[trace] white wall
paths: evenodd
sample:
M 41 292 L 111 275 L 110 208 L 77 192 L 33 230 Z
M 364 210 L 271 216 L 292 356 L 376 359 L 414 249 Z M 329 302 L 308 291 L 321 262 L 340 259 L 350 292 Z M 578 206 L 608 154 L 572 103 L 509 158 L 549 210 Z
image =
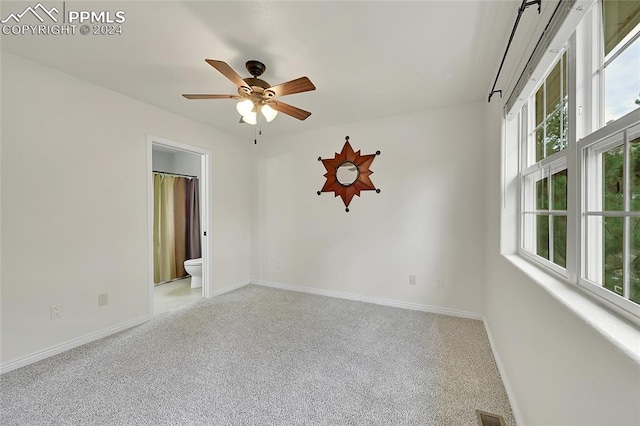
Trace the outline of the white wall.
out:
M 2 51 L 2 164 L 2 214 L 1 363 L 5 364 L 59 345 L 149 315 L 148 290 L 149 282 L 147 256 L 147 133 L 210 150 L 212 154 L 212 223 L 211 260 L 214 290 L 249 280 L 250 248 L 250 192 L 249 165 L 243 162 L 230 164 L 226 159 L 248 157 L 247 147 L 218 131 Z M 50 320 L 48 306 L 62 303 L 62 318 Z M 97 295 L 109 293 L 109 305 L 97 308 Z
M 608 338 L 567 307 L 557 298 L 500 254 L 501 214 L 505 224 L 515 224 L 512 209 L 505 209 L 500 197 L 501 179 L 501 106 L 497 101 L 486 108 L 486 163 L 487 183 L 484 193 L 487 200 L 486 243 L 487 285 L 485 318 L 493 339 L 494 348 L 498 353 L 506 381 L 524 425 L 640 425 L 640 365 Z M 572 294 L 573 299 L 580 300 L 580 293 Z M 563 286 L 564 292 L 573 292 L 570 288 Z M 502 248 L 514 246 L 507 241 Z M 619 324 L 623 327 L 633 330 L 632 326 Z M 640 339 L 634 350 L 640 350 Z
M 158 171 L 188 175 L 197 177 L 199 180 L 201 177 L 201 162 L 200 155 L 184 152 L 177 151 L 171 152 L 161 151 L 154 147 L 152 155 L 153 169 L 154 171 Z
M 163 152 L 159 151 L 154 147 L 152 151 L 152 166 L 154 171 L 163 171 L 170 172 L 173 166 L 173 154 L 169 152 Z M 172 173 L 177 173 L 176 171 Z
M 484 174 L 482 132 L 482 104 L 471 104 L 373 120 L 260 140 L 256 148 L 254 183 L 257 197 L 254 203 L 252 278 L 260 280 L 472 312 L 482 312 L 484 304 L 483 213 Z M 331 158 L 341 150 L 347 134 L 354 149 L 369 154 L 382 151 L 372 164 L 372 180 L 382 193 L 368 191 L 353 199 L 348 214 L 340 198 L 334 198 L 332 193 L 315 194 L 323 187 L 325 170 L 318 158 Z M 445 288 L 436 288 L 436 277 L 445 279 Z M 409 274 L 417 275 L 417 285 L 409 286 Z

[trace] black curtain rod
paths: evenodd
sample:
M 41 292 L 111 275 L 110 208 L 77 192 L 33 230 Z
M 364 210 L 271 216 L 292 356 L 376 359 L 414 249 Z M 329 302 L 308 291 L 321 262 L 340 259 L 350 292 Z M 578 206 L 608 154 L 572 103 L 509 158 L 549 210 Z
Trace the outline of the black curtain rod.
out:
M 158 171 L 154 170 L 153 173 L 155 173 L 171 175 L 183 177 L 192 178 L 198 178 L 197 176 L 182 174 L 170 172 Z
M 514 25 L 504 54 L 491 91 L 488 96 L 488 102 L 490 103 L 492 97 L 495 93 L 499 93 L 502 98 L 502 90 L 495 90 L 496 85 L 498 80 L 503 66 L 508 52 L 513 39 L 520 20 L 521 16 L 528 7 L 537 4 L 538 6 L 538 13 L 541 14 L 541 0 L 523 0 L 521 5 L 518 10 L 518 14 Z
M 524 74 L 539 62 L 541 54 L 539 51 L 541 49 L 545 50 L 550 42 L 552 34 L 549 33 L 550 28 L 554 20 L 558 20 L 563 21 L 566 15 L 562 16 L 561 5 L 567 11 L 571 10 L 572 7 L 576 0 L 560 0 L 557 5 L 550 19 L 542 33 L 527 62 L 524 67 L 511 95 L 507 100 L 506 105 L 507 111 L 511 108 L 515 102 L 511 99 L 515 96 L 518 96 L 520 91 L 523 87 L 524 83 L 522 81 L 523 79 L 527 79 L 531 76 Z M 548 44 L 543 47 L 543 42 L 546 38 Z

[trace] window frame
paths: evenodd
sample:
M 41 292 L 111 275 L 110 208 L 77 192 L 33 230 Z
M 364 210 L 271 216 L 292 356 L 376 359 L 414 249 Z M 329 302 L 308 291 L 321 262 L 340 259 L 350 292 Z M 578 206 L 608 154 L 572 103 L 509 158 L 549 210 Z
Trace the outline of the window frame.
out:
M 600 274 L 596 272 L 589 273 L 589 248 L 596 244 L 601 251 L 604 244 L 592 241 L 602 238 L 598 235 L 592 236 L 588 231 L 588 221 L 590 217 L 621 217 L 625 218 L 640 217 L 640 211 L 630 211 L 628 202 L 629 196 L 629 172 L 626 166 L 623 180 L 625 197 L 625 212 L 600 210 L 592 210 L 590 206 L 590 195 L 595 193 L 599 197 L 600 191 L 588 191 L 588 185 L 602 185 L 594 176 L 589 176 L 590 167 L 601 168 L 600 164 L 592 164 L 598 160 L 591 157 L 621 145 L 615 141 L 616 137 L 622 133 L 622 145 L 627 153 L 629 142 L 640 135 L 640 107 L 636 109 L 585 137 L 578 141 L 580 172 L 580 229 L 581 265 L 578 276 L 577 284 L 584 289 L 640 318 L 640 304 L 636 303 L 609 290 L 587 278 L 590 274 Z M 629 231 L 625 228 L 623 238 L 623 264 L 628 270 L 630 248 L 628 238 Z M 629 163 L 628 154 L 625 154 L 625 166 Z M 629 136 L 629 129 L 633 129 L 636 134 Z M 596 258 L 595 263 L 601 263 L 599 254 Z M 603 265 L 596 265 L 595 270 L 601 269 Z M 595 153 L 590 153 L 590 149 L 596 149 Z M 630 219 L 624 219 L 627 223 L 626 228 Z M 623 285 L 628 285 L 627 279 Z
M 520 218 L 521 227 L 519 248 L 521 255 L 541 264 L 564 279 L 570 278 L 567 266 L 563 267 L 552 260 L 554 256 L 554 232 L 553 217 L 564 217 L 569 220 L 569 210 L 557 210 L 552 208 L 553 186 L 552 176 L 563 171 L 568 171 L 567 162 L 567 155 L 555 155 L 561 153 L 555 153 L 553 157 L 547 157 L 543 164 L 537 163 L 521 173 L 521 201 Z M 548 235 L 549 241 L 549 260 L 525 247 L 529 245 L 528 241 L 537 239 L 536 228 L 526 226 L 526 221 L 540 216 L 547 216 L 549 221 Z M 535 189 L 536 183 L 547 178 L 547 209 L 527 208 L 527 204 L 535 203 L 536 194 Z M 536 179 L 536 174 L 541 174 L 540 179 Z M 567 240 L 567 249 L 569 244 Z
M 506 111 L 505 120 L 517 117 L 518 131 L 518 175 L 519 200 L 517 210 L 517 253 L 544 271 L 588 295 L 622 316 L 640 325 L 640 304 L 624 298 L 606 288 L 587 279 L 585 273 L 590 261 L 587 243 L 593 256 L 594 242 L 587 240 L 587 222 L 595 213 L 587 211 L 587 186 L 589 182 L 585 174 L 589 169 L 586 157 L 590 149 L 628 128 L 640 125 L 640 106 L 611 122 L 605 124 L 605 110 L 604 69 L 613 59 L 609 57 L 605 63 L 602 33 L 602 0 L 594 1 L 583 18 L 573 30 L 561 49 L 548 52 L 556 54 L 552 62 L 546 61 L 546 70 L 535 87 L 524 90 L 519 97 L 523 104 L 512 112 Z M 567 166 L 567 227 L 566 268 L 562 267 L 536 254 L 537 249 L 529 250 L 524 246 L 532 229 L 527 229 L 526 214 L 542 213 L 526 208 L 526 197 L 531 195 L 531 176 L 545 169 L 560 163 Z M 566 58 L 567 75 L 567 147 L 532 164 L 529 159 L 536 159 L 535 140 L 531 143 L 530 129 L 535 129 L 535 110 L 531 107 L 537 92 L 565 52 Z M 625 227 L 624 258 L 628 270 L 629 260 L 629 218 Z M 602 241 L 597 245 L 601 258 L 604 245 Z M 640 217 L 640 212 L 632 212 L 625 217 Z M 550 189 L 552 172 L 548 171 L 548 182 Z M 530 74 L 540 76 L 540 70 L 536 70 Z M 628 40 L 620 52 L 631 44 Z M 550 215 L 556 212 L 548 205 Z M 640 36 L 636 34 L 631 40 L 637 40 Z M 552 196 L 549 190 L 549 202 Z M 550 230 L 549 239 L 553 238 Z M 542 123 L 549 118 L 545 116 Z
M 589 41 L 592 47 L 592 66 L 593 83 L 591 88 L 595 106 L 592 121 L 591 131 L 594 131 L 607 125 L 606 116 L 606 68 L 610 65 L 627 49 L 640 38 L 640 31 L 635 28 L 628 34 L 635 32 L 635 35 L 628 35 L 607 55 L 605 54 L 604 27 L 604 13 L 602 0 L 596 0 L 590 11 L 591 15 L 591 32 Z M 619 117 L 612 122 L 623 117 Z
M 567 170 L 567 178 L 569 182 L 569 137 L 573 120 L 568 119 L 570 113 L 570 81 L 562 82 L 570 71 L 569 53 L 568 48 L 563 48 L 557 55 L 551 65 L 520 110 L 518 117 L 520 121 L 520 160 L 519 181 L 520 193 L 518 254 L 539 265 L 563 280 L 570 280 L 569 259 L 569 235 L 569 227 L 572 226 L 568 206 L 566 210 L 553 210 L 551 205 L 552 193 L 552 176 L 560 171 Z M 535 101 L 538 90 L 546 84 L 546 79 L 561 61 L 565 62 L 560 71 L 561 80 L 560 89 L 560 105 L 557 110 L 563 110 L 564 102 L 562 98 L 564 85 L 569 84 L 567 88 L 567 127 L 564 131 L 567 139 L 567 146 L 559 151 L 553 153 L 536 162 L 536 133 L 539 128 L 544 128 L 556 109 L 550 114 L 546 115 L 547 98 L 545 89 L 543 99 L 543 120 L 536 126 L 536 118 Z M 549 220 L 549 260 L 543 257 L 525 247 L 530 239 L 536 239 L 536 227 L 527 228 L 527 215 L 548 216 Z M 567 217 L 566 265 L 563 267 L 553 262 L 553 230 L 552 219 L 555 215 Z M 538 180 L 531 182 L 531 177 L 537 173 L 542 173 L 542 179 L 547 178 L 548 210 L 528 209 L 527 205 L 535 195 L 533 188 Z M 563 120 L 561 118 L 561 135 Z M 546 141 L 544 145 L 546 150 Z

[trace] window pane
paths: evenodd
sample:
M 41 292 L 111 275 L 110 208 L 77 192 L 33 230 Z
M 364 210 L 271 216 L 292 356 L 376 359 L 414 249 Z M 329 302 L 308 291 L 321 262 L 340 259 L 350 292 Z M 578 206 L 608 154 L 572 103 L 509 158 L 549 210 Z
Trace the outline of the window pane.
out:
M 566 267 L 566 252 L 567 230 L 567 216 L 553 216 L 553 262 L 562 267 Z
M 549 259 L 549 216 L 545 215 L 538 215 L 536 219 L 536 254 L 546 259 Z
M 630 269 L 629 273 L 630 277 L 630 299 L 636 303 L 640 303 L 640 218 L 636 217 L 630 219 Z
M 618 118 L 639 107 L 640 97 L 640 38 L 638 38 L 614 60 L 605 69 L 605 122 L 609 122 Z M 640 4 L 640 0 L 636 3 Z
M 631 197 L 630 202 L 630 210 L 635 211 L 640 211 L 640 137 L 630 142 L 630 193 Z
M 606 217 L 604 222 L 603 229 L 603 286 L 608 289 L 620 295 L 623 295 L 623 218 Z
M 611 0 L 603 0 L 603 17 L 605 56 L 609 54 L 620 42 L 623 38 L 633 30 L 640 22 L 640 2 L 636 0 L 625 1 Z
M 623 193 L 623 169 L 624 161 L 623 146 L 619 146 L 607 151 L 602 154 L 603 172 L 603 186 L 602 184 L 604 210 L 609 211 L 623 211 L 624 204 Z
M 536 157 L 535 162 L 537 162 L 543 159 L 544 157 L 544 133 L 542 125 L 541 127 L 537 129 L 535 133 L 536 143 Z
M 547 178 L 544 178 L 536 182 L 536 210 L 548 210 L 548 185 Z
M 544 84 L 536 91 L 535 100 L 535 121 L 536 127 L 538 126 L 543 122 L 544 118 Z
M 560 106 L 561 86 L 561 61 L 558 62 L 553 69 L 545 81 L 546 93 L 546 115 L 548 115 Z
M 558 110 L 550 116 L 547 120 L 546 125 L 546 156 L 548 156 L 563 149 L 564 148 L 563 143 L 561 131 L 561 112 L 562 111 Z
M 559 172 L 552 175 L 552 210 L 567 210 L 567 169 Z

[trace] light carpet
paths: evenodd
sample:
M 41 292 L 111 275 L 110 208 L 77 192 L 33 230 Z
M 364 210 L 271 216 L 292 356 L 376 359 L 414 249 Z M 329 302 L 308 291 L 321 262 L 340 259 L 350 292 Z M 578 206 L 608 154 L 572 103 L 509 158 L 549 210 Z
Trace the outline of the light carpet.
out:
M 0 422 L 4 425 L 428 425 L 477 425 L 475 409 L 503 415 L 507 425 L 516 425 L 483 326 L 479 321 L 250 285 L 215 298 L 201 300 L 186 307 L 157 316 L 155 320 L 0 376 Z

